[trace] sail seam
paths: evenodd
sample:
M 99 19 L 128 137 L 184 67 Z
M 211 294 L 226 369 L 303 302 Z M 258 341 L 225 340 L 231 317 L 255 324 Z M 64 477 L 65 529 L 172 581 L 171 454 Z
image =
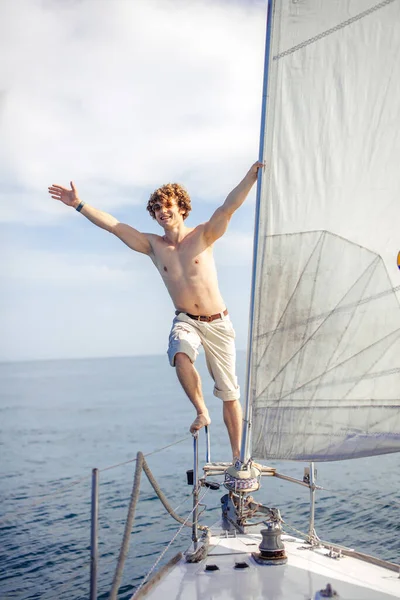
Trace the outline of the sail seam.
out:
M 347 27 L 355 22 L 360 20 L 381 9 L 394 2 L 396 0 L 383 0 L 382 2 L 343 22 L 313 37 L 308 39 L 293 47 L 273 57 L 274 61 L 282 58 L 306 47 L 342 29 Z
M 332 310 L 330 310 L 313 316 L 306 319 L 295 321 L 286 326 L 282 327 L 277 326 L 277 327 L 264 333 L 258 334 L 257 339 L 261 339 L 272 336 L 273 334 L 291 330 L 301 325 L 306 325 L 310 323 L 324 319 L 332 313 Z M 344 312 L 355 307 L 358 307 L 364 304 L 375 301 L 392 294 L 396 297 L 396 293 L 400 291 L 400 285 L 398 286 L 392 287 L 372 295 L 366 297 L 354 303 L 345 304 L 334 308 L 335 313 Z
M 346 352 L 348 347 L 348 341 L 346 346 L 343 347 L 340 354 L 336 354 L 352 323 L 356 312 L 360 305 L 360 298 L 356 304 L 355 302 L 352 308 L 351 313 L 348 319 L 347 324 L 343 329 L 340 338 L 337 342 L 336 347 L 333 351 L 327 363 L 325 368 L 325 372 L 331 369 L 334 356 L 336 363 L 342 360 L 343 354 L 344 356 Z M 366 280 L 364 286 L 360 292 L 359 296 L 363 296 L 371 281 L 374 275 L 379 264 L 379 257 L 377 257 L 369 266 L 364 272 L 363 275 L 367 275 L 369 269 L 370 271 L 369 277 Z M 339 313 L 335 310 L 335 317 Z M 362 280 L 361 276 L 358 281 Z M 353 285 L 352 289 L 356 287 Z M 321 378 L 323 375 L 321 373 Z
M 314 332 L 310 333 L 309 327 L 307 324 L 303 331 L 299 352 L 297 353 L 297 363 L 295 369 L 295 374 L 292 386 L 297 389 L 299 377 L 303 367 L 304 355 L 305 355 L 304 351 L 309 340 L 313 338 Z M 319 275 L 321 263 L 321 257 L 325 243 L 326 233 L 325 231 L 321 236 L 318 250 L 316 267 L 314 273 L 313 283 L 309 300 L 308 310 L 308 319 L 310 317 L 314 303 L 317 285 L 317 280 Z M 281 387 L 281 396 L 282 394 L 285 379 L 283 376 Z
M 287 328 L 283 327 L 279 327 L 286 315 L 290 305 L 301 282 L 302 278 L 308 267 L 310 262 L 313 258 L 316 251 L 319 246 L 321 238 L 323 232 L 319 232 L 320 234 L 307 260 L 297 281 L 294 286 L 293 290 L 278 320 L 277 327 L 269 332 L 257 336 L 258 339 L 261 339 L 271 334 L 271 337 L 263 351 L 263 352 L 257 364 L 258 369 L 265 356 L 273 340 L 275 333 L 283 331 Z
M 381 343 L 386 340 L 391 336 L 397 335 L 397 338 L 390 344 L 389 349 L 393 344 L 398 338 L 400 333 L 400 329 L 398 329 L 378 340 L 354 354 L 350 357 L 346 359 L 342 362 L 336 365 L 323 373 L 323 376 L 331 373 L 340 368 L 365 352 L 375 347 Z M 283 395 L 281 395 L 278 401 L 288 397 L 292 394 L 297 392 L 302 389 L 309 386 L 313 381 L 320 379 L 321 375 L 319 375 L 298 387 L 298 388 L 290 390 Z M 388 347 L 383 353 L 364 373 L 364 376 L 375 365 L 386 352 L 388 349 Z M 349 392 L 340 399 L 345 400 Z M 353 378 L 349 381 L 353 381 L 356 379 L 361 380 L 358 376 L 357 378 Z M 318 387 L 322 387 L 322 383 L 318 383 Z M 393 371 L 397 371 L 400 369 L 393 369 Z
M 371 370 L 382 358 L 398 339 L 399 336 L 397 335 L 389 346 L 385 349 L 382 352 L 370 366 L 365 370 L 363 374 L 361 374 L 358 381 L 354 383 L 353 388 L 349 389 L 345 396 L 344 395 L 343 399 L 346 399 L 349 395 L 357 386 L 364 378 L 366 374 L 368 374 Z M 388 336 L 389 337 L 395 333 L 394 331 L 393 333 Z
M 346 292 L 338 302 L 334 308 L 326 314 L 326 316 L 316 329 L 309 336 L 305 342 L 303 337 L 302 343 L 276 374 L 256 397 L 258 398 L 265 393 L 268 388 L 287 367 L 294 358 L 302 351 L 304 347 L 316 334 L 335 313 L 340 304 L 343 300 L 362 278 L 363 276 L 374 263 L 377 259 L 377 256 L 366 268 L 362 275 L 353 284 Z M 320 244 L 322 238 L 320 238 L 312 252 L 306 266 L 308 266 L 311 259 Z M 296 285 L 295 292 L 299 285 L 305 271 L 305 268 Z M 303 384 L 298 387 L 292 387 L 292 393 L 307 384 Z M 264 352 L 261 361 L 263 359 L 271 342 L 271 339 Z M 324 371 L 325 372 L 321 374 L 309 381 L 313 381 L 329 371 Z M 294 291 L 292 296 L 285 309 L 285 313 L 294 295 Z M 282 389 L 281 391 L 281 398 L 286 396 L 291 393 L 291 392 L 287 392 L 284 396 L 282 396 Z M 333 367 L 332 370 L 337 367 Z
M 336 347 L 332 349 L 330 357 L 325 365 L 324 370 L 320 375 L 314 394 L 312 396 L 313 400 L 318 391 L 326 373 L 331 370 L 332 366 L 333 365 L 342 359 L 348 348 L 349 340 L 348 340 L 346 345 L 343 346 L 340 355 L 338 352 L 349 330 L 355 316 L 359 304 L 357 301 L 352 308 L 351 312 L 348 316 L 347 323 L 343 329 L 339 338 L 336 343 Z M 376 268 L 379 263 L 379 258 L 377 257 L 364 272 L 363 276 L 370 270 L 369 276 L 366 280 L 360 294 L 362 296 L 365 292 L 376 270 Z M 337 316 L 336 310 L 333 314 Z M 354 288 L 357 286 L 352 286 L 352 290 Z M 361 281 L 361 276 L 358 281 Z M 348 293 L 350 293 L 349 289 Z

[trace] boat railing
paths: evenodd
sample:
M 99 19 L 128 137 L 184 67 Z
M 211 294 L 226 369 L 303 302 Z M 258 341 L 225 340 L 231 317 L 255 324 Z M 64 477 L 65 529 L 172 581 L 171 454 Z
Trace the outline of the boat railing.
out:
M 55 590 L 53 586 L 47 590 L 41 590 L 41 598 L 45 600 L 48 598 L 61 597 L 75 584 L 81 585 L 84 579 L 90 582 L 90 598 L 95 598 L 97 591 L 97 575 L 99 564 L 98 536 L 99 532 L 99 495 L 101 474 L 110 471 L 138 462 L 137 457 L 98 469 L 92 469 L 90 474 L 75 478 L 65 483 L 65 476 L 59 479 L 41 484 L 36 494 L 31 494 L 26 498 L 12 499 L 13 505 L 11 510 L 6 510 L 0 517 L 0 527 L 14 527 L 32 519 L 32 513 L 40 512 L 40 519 L 43 514 L 49 515 L 56 510 L 56 516 L 51 519 L 51 533 L 56 532 L 60 522 L 67 518 L 80 517 L 74 513 L 78 502 L 83 501 L 86 505 L 87 492 L 88 488 L 91 496 L 91 509 L 90 554 L 83 549 L 77 547 L 76 555 L 81 557 L 73 561 L 73 574 L 61 576 L 62 581 Z M 190 441 L 191 435 L 187 436 L 146 454 L 146 458 L 164 451 L 180 443 Z M 182 527 L 192 527 L 191 510 L 187 518 L 182 520 L 170 506 L 170 514 L 174 517 L 186 522 Z M 101 558 L 101 567 L 117 562 L 114 552 L 112 557 L 107 559 Z M 71 506 L 72 510 L 65 514 L 64 506 Z M 82 519 L 82 528 L 86 523 L 87 517 L 85 513 Z M 58 539 L 62 538 L 63 533 L 59 533 Z M 169 505 L 164 496 L 165 502 L 164 506 Z M 70 562 L 66 561 L 66 565 L 71 566 Z M 62 498 L 62 509 L 59 505 Z M 106 530 L 110 531 L 109 523 Z M 75 540 L 72 545 L 77 546 Z M 148 473 L 152 476 L 149 468 Z M 84 542 L 85 548 L 88 543 Z
M 145 455 L 139 451 L 136 458 L 100 469 L 94 468 L 90 475 L 71 481 L 55 490 L 42 495 L 28 505 L 4 515 L 0 519 L 0 524 L 9 524 L 25 516 L 30 508 L 34 508 L 66 493 L 70 489 L 91 479 L 91 516 L 90 561 L 86 559 L 80 566 L 74 568 L 74 576 L 64 580 L 57 591 L 59 598 L 62 591 L 81 575 L 86 569 L 90 568 L 90 599 L 94 600 L 97 596 L 97 576 L 99 564 L 98 537 L 99 507 L 99 474 L 125 465 L 136 463 L 135 474 L 121 548 L 113 581 L 114 595 L 109 598 L 116 598 L 122 573 L 123 563 L 126 557 L 140 488 L 140 476 L 143 470 L 151 485 L 168 513 L 181 524 L 180 528 L 165 547 L 135 592 L 135 598 L 140 598 L 140 589 L 145 589 L 154 578 L 149 579 L 154 570 L 158 566 L 173 542 L 185 527 L 192 528 L 193 560 L 200 558 L 202 549 L 205 545 L 205 538 L 210 529 L 199 523 L 200 513 L 199 509 L 207 492 L 211 489 L 218 489 L 220 484 L 206 479 L 210 476 L 221 476 L 231 463 L 211 462 L 210 443 L 210 428 L 206 427 L 206 451 L 202 477 L 199 467 L 199 439 L 197 433 L 193 438 L 193 460 L 192 481 L 187 480 L 193 487 L 193 506 L 186 518 L 180 517 L 170 505 L 151 472 L 146 461 L 147 457 L 188 440 L 190 435 Z M 310 489 L 310 512 L 308 534 L 297 530 L 285 522 L 285 526 L 294 531 L 311 544 L 324 546 L 334 553 L 355 555 L 354 551 L 336 544 L 319 540 L 315 531 L 315 496 L 317 490 L 340 494 L 340 490 L 331 490 L 316 484 L 314 464 L 311 464 L 302 480 L 277 472 L 276 468 L 260 465 L 261 476 L 268 477 L 272 476 Z M 398 565 L 357 552 L 357 557 L 396 570 Z M 258 510 L 262 521 L 267 520 L 269 513 Z M 178 559 L 176 555 L 162 569 L 166 569 Z M 44 592 L 42 598 L 46 598 L 48 593 Z M 190 561 L 190 552 L 186 558 Z M 200 491 L 205 487 L 203 495 Z M 115 563 L 115 556 L 111 559 Z

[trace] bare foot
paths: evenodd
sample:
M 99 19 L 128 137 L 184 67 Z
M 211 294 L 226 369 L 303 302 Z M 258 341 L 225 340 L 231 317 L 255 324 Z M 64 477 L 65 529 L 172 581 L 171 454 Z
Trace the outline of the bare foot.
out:
M 196 418 L 192 424 L 190 428 L 190 433 L 194 434 L 195 432 L 199 430 L 203 427 L 208 425 L 212 422 L 208 414 L 200 413 Z

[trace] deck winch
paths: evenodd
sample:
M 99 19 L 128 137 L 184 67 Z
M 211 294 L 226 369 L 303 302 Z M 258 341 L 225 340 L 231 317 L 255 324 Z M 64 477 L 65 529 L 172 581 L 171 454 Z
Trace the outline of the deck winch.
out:
M 260 553 L 252 553 L 253 558 L 258 564 L 271 565 L 279 565 L 287 563 L 287 558 L 284 545 L 281 538 L 282 530 L 279 523 L 271 521 L 266 524 L 266 528 L 261 530 L 262 540 L 259 546 Z

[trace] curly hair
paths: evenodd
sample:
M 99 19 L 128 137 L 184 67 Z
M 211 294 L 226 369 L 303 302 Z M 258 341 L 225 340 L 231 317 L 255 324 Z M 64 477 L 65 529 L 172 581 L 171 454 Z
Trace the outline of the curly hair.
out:
M 167 206 L 171 206 L 171 200 L 175 199 L 178 206 L 181 210 L 184 221 L 191 210 L 191 202 L 189 194 L 184 187 L 176 183 L 168 183 L 154 191 L 150 197 L 147 205 L 147 209 L 154 220 L 155 218 L 155 212 L 153 207 L 157 203 Z

